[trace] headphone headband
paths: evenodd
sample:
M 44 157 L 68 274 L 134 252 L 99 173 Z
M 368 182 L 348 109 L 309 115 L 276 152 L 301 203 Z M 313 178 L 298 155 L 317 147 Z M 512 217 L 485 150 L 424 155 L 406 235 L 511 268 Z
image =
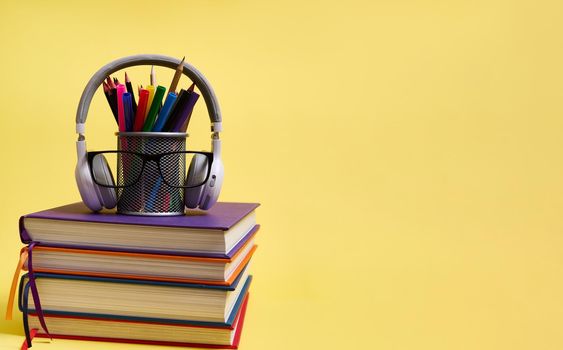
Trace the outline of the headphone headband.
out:
M 104 66 L 94 74 L 87 84 L 82 94 L 78 107 L 76 116 L 77 132 L 84 133 L 84 124 L 86 120 L 89 107 L 94 94 L 105 79 L 113 73 L 122 69 L 129 67 L 141 65 L 155 65 L 175 69 L 180 63 L 178 59 L 167 56 L 150 54 L 143 54 L 121 58 L 111 62 Z M 201 92 L 207 107 L 210 119 L 213 126 L 212 131 L 219 132 L 221 128 L 221 114 L 218 102 L 214 92 L 211 86 L 205 77 L 194 67 L 188 63 L 183 62 L 183 74 L 192 80 Z

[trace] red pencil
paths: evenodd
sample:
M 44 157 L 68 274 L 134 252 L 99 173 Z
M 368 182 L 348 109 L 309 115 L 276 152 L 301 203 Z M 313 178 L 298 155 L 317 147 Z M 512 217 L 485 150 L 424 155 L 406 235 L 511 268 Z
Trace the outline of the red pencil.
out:
M 110 89 L 115 89 L 116 87 L 112 79 L 109 76 L 106 78 L 106 82 Z
M 142 131 L 145 119 L 145 114 L 147 106 L 149 93 L 147 89 L 141 89 L 139 93 L 139 101 L 135 117 L 133 131 Z

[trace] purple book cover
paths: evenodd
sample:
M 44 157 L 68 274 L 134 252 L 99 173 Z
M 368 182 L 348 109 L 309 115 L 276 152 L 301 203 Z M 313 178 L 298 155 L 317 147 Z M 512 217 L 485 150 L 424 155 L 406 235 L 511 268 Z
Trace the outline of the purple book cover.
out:
M 193 210 L 187 210 L 186 215 L 162 217 L 146 216 L 137 216 L 116 214 L 115 210 L 105 210 L 95 213 L 91 212 L 82 202 L 71 204 L 21 216 L 19 222 L 20 239 L 24 243 L 30 243 L 31 239 L 25 228 L 24 218 L 34 218 L 60 220 L 115 224 L 136 225 L 200 229 L 219 230 L 225 231 L 229 229 L 258 207 L 259 203 L 218 202 L 209 211 Z M 204 254 L 192 253 L 188 255 L 231 258 L 245 242 L 253 236 L 259 228 L 257 224 L 227 254 Z M 71 246 L 77 248 L 92 249 L 86 246 Z M 139 252 L 160 253 L 153 251 L 134 250 Z M 58 246 L 65 247 L 63 244 Z M 98 247 L 94 249 L 102 249 Z

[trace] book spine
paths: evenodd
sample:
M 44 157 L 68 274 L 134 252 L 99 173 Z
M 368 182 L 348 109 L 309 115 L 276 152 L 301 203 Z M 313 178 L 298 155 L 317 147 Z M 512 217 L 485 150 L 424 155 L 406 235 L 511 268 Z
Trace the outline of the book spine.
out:
M 215 345 L 211 344 L 191 343 L 184 343 L 163 341 L 140 340 L 117 338 L 91 337 L 92 336 L 78 336 L 66 335 L 52 334 L 52 338 L 57 339 L 79 340 L 92 341 L 96 341 L 118 343 L 134 344 L 155 345 L 171 346 L 180 347 L 200 348 L 219 349 L 237 349 L 239 345 Z M 42 334 L 36 334 L 35 337 L 38 338 L 49 338 L 49 336 Z
M 20 291 L 22 291 L 22 304 L 20 306 L 20 310 L 22 311 L 23 317 L 22 316 L 25 338 L 25 342 L 27 347 L 32 347 L 32 337 L 29 329 L 28 310 L 28 303 L 29 289 L 30 287 L 28 282 L 23 289 L 20 288 Z M 23 276 L 21 281 L 23 282 Z M 20 287 L 21 286 L 22 283 L 20 283 Z
M 24 329 L 26 337 L 29 347 L 31 347 L 30 331 L 28 327 L 27 319 L 28 307 L 28 297 L 30 289 L 31 291 L 35 310 L 37 313 L 39 321 L 44 332 L 49 336 L 50 336 L 44 317 L 40 299 L 35 279 L 35 275 L 33 271 L 32 257 L 32 253 L 35 243 L 31 243 L 28 248 L 28 257 L 27 261 L 28 267 L 28 273 L 21 278 L 20 286 L 26 277 L 28 280 L 25 285 L 23 292 L 23 305 L 20 307 L 24 315 Z
M 237 350 L 241 339 L 242 330 L 244 325 L 244 322 L 246 318 L 246 314 L 248 305 L 248 301 L 250 297 L 250 293 L 248 292 L 247 292 L 240 311 L 240 319 L 238 320 L 237 327 L 233 341 L 232 347 Z
M 25 217 L 23 216 L 21 216 L 19 220 L 19 229 L 20 239 L 22 243 L 27 244 L 31 242 L 31 239 L 26 229 L 25 230 L 24 221 Z

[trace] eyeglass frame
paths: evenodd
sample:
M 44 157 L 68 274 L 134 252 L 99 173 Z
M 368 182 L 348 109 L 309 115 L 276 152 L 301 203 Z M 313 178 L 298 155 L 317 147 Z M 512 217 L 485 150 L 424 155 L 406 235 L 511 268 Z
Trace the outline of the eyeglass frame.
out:
M 87 152 L 87 159 L 91 176 L 95 184 L 104 187 L 117 189 L 131 187 L 138 183 L 142 176 L 147 161 L 155 161 L 159 172 L 159 174 L 165 184 L 174 188 L 183 188 L 183 189 L 200 187 L 206 183 L 210 176 L 213 159 L 213 152 L 197 151 L 182 151 L 168 152 L 153 154 L 148 154 L 130 151 L 110 150 L 104 151 L 95 151 Z M 116 184 L 112 186 L 99 183 L 94 176 L 93 165 L 93 160 L 95 156 L 105 153 L 132 154 L 140 157 L 143 161 L 139 174 L 136 180 L 131 184 L 120 186 Z M 207 174 L 203 182 L 195 186 L 177 186 L 169 184 L 165 177 L 163 175 L 160 164 L 160 159 L 163 157 L 172 154 L 199 154 L 204 155 L 207 159 Z

